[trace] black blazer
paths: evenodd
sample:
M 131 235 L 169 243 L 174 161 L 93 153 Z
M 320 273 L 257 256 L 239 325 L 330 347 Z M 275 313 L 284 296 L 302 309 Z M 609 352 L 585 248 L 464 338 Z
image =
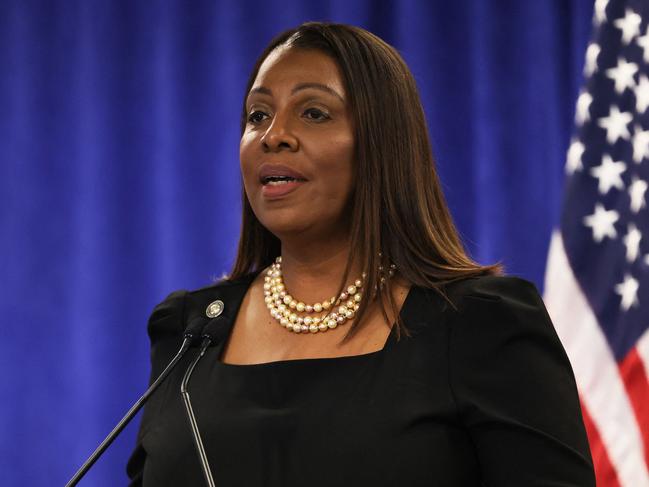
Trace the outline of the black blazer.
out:
M 445 288 L 451 304 L 434 290 L 412 287 L 400 313 L 412 336 L 397 339 L 394 327 L 382 350 L 358 356 L 284 361 L 252 365 L 223 364 L 219 359 L 222 346 L 211 348 L 195 372 L 190 391 L 215 480 L 220 487 L 370 485 L 374 487 L 389 486 L 530 486 L 583 487 L 596 485 L 572 370 L 536 289 L 527 281 L 510 277 L 487 277 L 462 280 Z M 132 486 L 205 486 L 179 392 L 180 380 L 191 356 L 190 352 L 145 408 L 136 446 L 127 468 Z M 225 302 L 229 331 L 254 274 L 236 282 L 224 282 L 195 291 L 173 293 L 154 309 L 147 328 L 151 339 L 152 377 L 156 377 L 179 348 L 185 325 L 217 298 Z

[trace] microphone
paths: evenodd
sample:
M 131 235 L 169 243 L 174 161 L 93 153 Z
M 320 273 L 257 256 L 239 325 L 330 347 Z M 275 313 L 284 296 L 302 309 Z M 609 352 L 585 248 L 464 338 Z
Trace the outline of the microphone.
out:
M 163 371 L 138 400 L 134 404 L 114 428 L 68 482 L 65 487 L 72 487 L 77 485 L 78 483 L 104 452 L 127 425 L 167 377 L 190 347 L 201 335 L 201 331 L 205 328 L 206 318 L 199 316 L 191 320 L 188 325 L 183 336 L 183 341 L 181 347 Z
M 208 487 L 215 487 L 214 481 L 196 419 L 193 409 L 188 389 L 189 380 L 196 366 L 211 345 L 215 345 L 223 341 L 228 332 L 228 328 L 225 324 L 227 317 L 220 315 L 224 306 L 221 304 L 220 312 L 205 326 L 202 336 L 202 341 L 200 351 L 196 358 L 191 362 L 186 371 L 181 384 L 181 393 L 184 403 L 187 416 L 189 421 L 202 470 Z

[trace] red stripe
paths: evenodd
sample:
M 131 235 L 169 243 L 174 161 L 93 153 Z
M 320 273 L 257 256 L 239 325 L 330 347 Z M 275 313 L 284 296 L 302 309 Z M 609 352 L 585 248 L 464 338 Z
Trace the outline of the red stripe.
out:
M 649 383 L 644 365 L 635 347 L 628 354 L 621 363 L 619 367 L 622 379 L 635 414 L 644 447 L 645 461 L 649 467 Z
M 617 474 L 610 460 L 606 449 L 601 439 L 599 432 L 590 415 L 583 401 L 581 407 L 585 426 L 587 433 L 593 460 L 597 487 L 621 487 Z

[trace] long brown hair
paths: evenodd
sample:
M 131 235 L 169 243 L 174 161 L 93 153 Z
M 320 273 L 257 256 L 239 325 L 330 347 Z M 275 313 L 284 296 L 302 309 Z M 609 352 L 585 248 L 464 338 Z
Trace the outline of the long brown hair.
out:
M 349 100 L 355 133 L 355 186 L 352 200 L 351 247 L 366 274 L 363 300 L 343 341 L 353 337 L 369 304 L 379 297 L 383 314 L 387 321 L 386 303 L 397 318 L 397 337 L 403 332 L 409 334 L 398 314 L 389 279 L 381 283 L 382 273 L 393 263 L 399 275 L 413 285 L 436 289 L 444 295 L 443 285 L 462 278 L 499 273 L 499 265 L 482 266 L 473 261 L 466 253 L 449 212 L 435 168 L 424 113 L 413 76 L 404 61 L 395 49 L 373 34 L 359 27 L 330 23 L 308 22 L 284 32 L 271 41 L 258 59 L 247 83 L 241 121 L 241 134 L 245 129 L 247 117 L 245 99 L 254 82 L 261 64 L 276 47 L 286 45 L 296 49 L 318 50 L 328 55 L 338 64 Z M 258 222 L 246 195 L 242 190 L 242 224 L 237 257 L 228 280 L 234 280 L 269 266 L 281 252 L 280 240 Z M 337 296 L 347 283 L 353 257 L 351 251 Z

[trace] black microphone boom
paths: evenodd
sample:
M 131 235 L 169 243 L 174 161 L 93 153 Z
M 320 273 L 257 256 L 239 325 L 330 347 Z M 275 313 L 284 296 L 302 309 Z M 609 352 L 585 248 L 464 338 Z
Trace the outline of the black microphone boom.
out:
M 194 441 L 203 473 L 208 487 L 215 487 L 214 481 L 208 459 L 205 450 L 191 402 L 188 390 L 189 381 L 196 366 L 204 355 L 208 347 L 218 344 L 224 339 L 227 332 L 227 327 L 223 322 L 228 321 L 224 314 L 214 318 L 206 325 L 202 336 L 203 340 L 201 344 L 200 352 L 190 364 L 185 373 L 181 385 L 181 393 L 184 403 L 186 412 L 190 425 Z
M 72 487 L 76 485 L 127 425 L 167 377 L 197 338 L 201 336 L 201 332 L 205 326 L 207 319 L 203 317 L 197 317 L 189 323 L 184 334 L 181 347 L 163 371 L 128 411 L 115 427 L 108 435 L 68 482 L 65 487 Z

